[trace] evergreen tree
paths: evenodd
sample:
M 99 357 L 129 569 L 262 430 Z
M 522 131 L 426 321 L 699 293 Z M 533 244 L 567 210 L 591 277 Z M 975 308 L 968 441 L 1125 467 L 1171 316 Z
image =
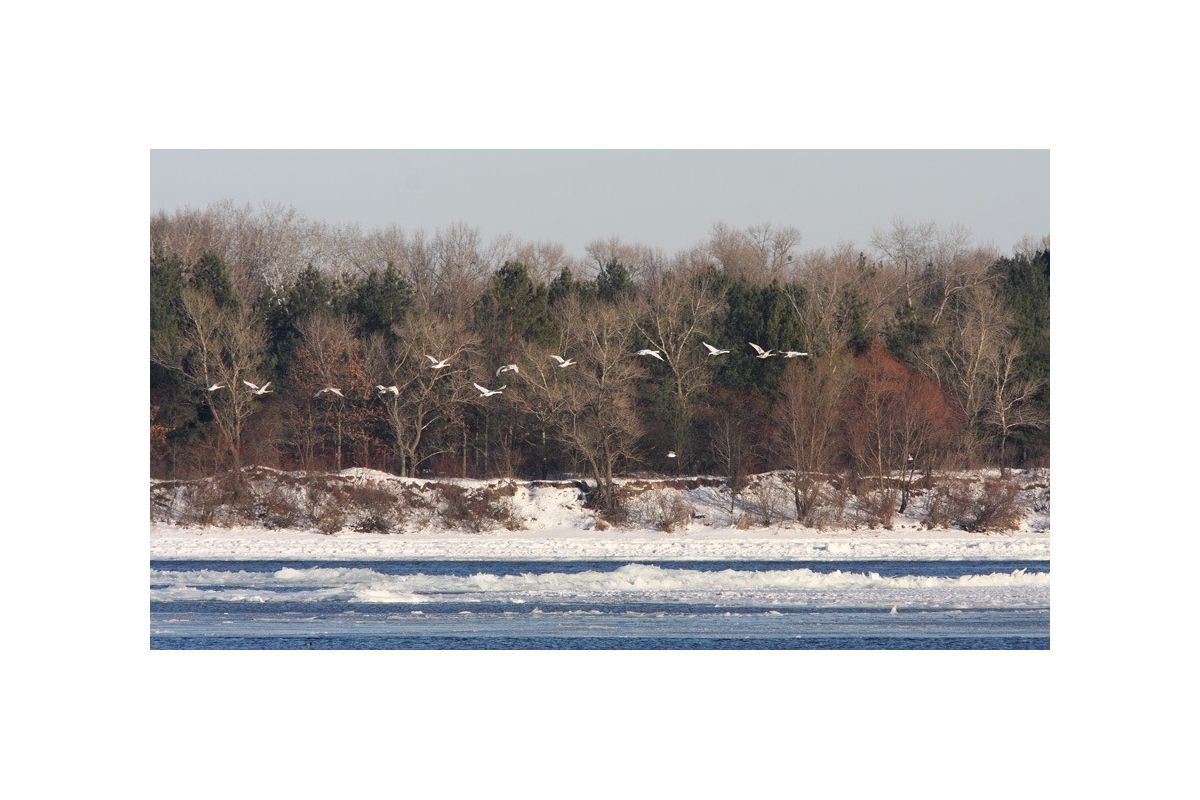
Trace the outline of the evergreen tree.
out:
M 929 340 L 932 333 L 932 326 L 913 305 L 903 304 L 897 308 L 894 318 L 885 331 L 886 344 L 892 355 L 910 366 L 916 366 L 916 352 Z
M 836 310 L 836 320 L 839 331 L 842 337 L 856 354 L 862 354 L 871 343 L 872 337 L 867 327 L 865 302 L 854 288 L 848 288 L 841 293 Z
M 1001 291 L 1006 304 L 1014 316 L 1014 330 L 1025 352 L 1015 364 L 1019 377 L 1040 382 L 1042 386 L 1035 399 L 1048 418 L 1050 407 L 1050 253 L 1047 248 L 1034 254 L 1000 259 L 992 270 L 1001 277 Z M 1039 429 L 1018 429 L 1010 440 L 1021 461 L 1038 458 L 1049 451 L 1050 434 L 1049 427 Z
M 178 258 L 157 253 L 150 261 L 150 330 L 152 336 L 173 336 L 178 334 L 181 322 L 180 311 L 181 295 L 185 282 L 181 263 Z
M 1044 398 L 1048 403 L 1050 366 L 1050 252 L 1047 248 L 1031 256 L 1000 259 L 993 269 L 1002 279 L 1001 288 L 1006 304 L 1015 316 L 1014 328 L 1026 353 L 1017 365 L 1023 377 L 1045 382 Z
M 632 298 L 636 291 L 628 270 L 620 261 L 613 259 L 604 264 L 596 278 L 596 294 L 603 302 L 615 303 Z
M 181 296 L 185 281 L 182 262 L 177 258 L 158 253 L 150 261 L 150 340 L 160 342 L 177 341 L 183 325 L 181 309 Z M 195 421 L 196 410 L 187 385 L 178 374 L 152 361 L 150 365 L 150 403 L 157 409 L 156 422 L 173 432 L 167 436 L 173 436 L 176 429 Z
M 481 298 L 476 313 L 476 327 L 485 337 L 485 341 L 497 347 L 509 348 L 523 340 L 544 341 L 551 328 L 548 294 L 546 287 L 533 281 L 524 265 L 518 262 L 508 261 L 495 273 L 487 290 Z
M 350 303 L 350 311 L 358 318 L 360 334 L 365 335 L 380 332 L 390 335 L 393 326 L 403 322 L 413 302 L 413 289 L 408 281 L 390 261 L 384 270 L 370 272 L 355 288 Z
M 335 295 L 331 283 L 325 275 L 311 263 L 299 275 L 295 284 L 284 294 L 270 296 L 265 302 L 263 313 L 268 331 L 270 346 L 268 360 L 275 373 L 284 374 L 290 369 L 300 338 L 298 327 L 300 320 L 311 314 L 320 313 L 334 315 L 342 309 L 335 303 Z
M 207 253 L 201 257 L 192 270 L 192 285 L 199 290 L 209 293 L 221 308 L 236 308 L 239 303 L 230 273 L 224 261 L 218 255 Z
M 806 349 L 806 340 L 796 308 L 803 306 L 805 294 L 799 286 L 781 286 L 777 280 L 766 286 L 755 286 L 741 279 L 730 281 L 727 293 L 728 304 L 724 322 L 724 341 L 747 353 L 751 341 L 765 349 Z M 757 390 L 767 397 L 773 397 L 778 390 L 783 358 L 774 357 L 766 359 L 740 358 L 724 360 L 718 374 L 720 383 L 728 388 L 740 390 Z

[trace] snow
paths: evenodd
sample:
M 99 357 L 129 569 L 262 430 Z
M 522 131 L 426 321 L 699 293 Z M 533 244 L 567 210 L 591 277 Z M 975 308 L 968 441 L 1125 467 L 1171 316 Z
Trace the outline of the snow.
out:
M 608 530 L 601 533 L 575 527 L 529 531 L 468 534 L 428 531 L 398 535 L 361 534 L 345 532 L 328 536 L 306 531 L 268 531 L 250 528 L 187 528 L 159 525 L 151 527 L 150 552 L 151 559 L 216 560 L 589 560 L 759 560 L 767 561 L 892 560 L 1049 560 L 1051 542 L 1048 533 L 1022 533 L 1014 535 L 969 534 L 961 531 L 862 531 L 830 533 L 806 529 L 742 531 L 734 529 L 692 529 L 683 534 L 668 534 L 650 530 Z
M 1045 470 L 1014 471 L 1013 476 L 1020 485 L 1021 522 L 1016 532 L 984 534 L 955 529 L 927 529 L 924 524 L 931 494 L 916 489 L 906 513 L 897 515 L 890 529 L 871 528 L 853 499 L 834 530 L 806 529 L 791 519 L 790 497 L 781 472 L 754 476 L 755 483 L 770 489 L 741 492 L 731 513 L 729 489 L 721 479 L 708 476 L 671 479 L 647 476 L 620 479 L 635 494 L 628 502 L 629 519 L 625 527 L 601 527 L 593 510 L 585 508 L 579 487 L 570 481 L 546 482 L 405 478 L 358 467 L 326 476 L 253 468 L 250 478 L 256 492 L 276 490 L 291 493 L 299 506 L 308 503 L 316 490 L 332 481 L 352 486 L 370 485 L 390 492 L 405 509 L 403 520 L 391 534 L 358 533 L 348 527 L 328 536 L 312 530 L 269 530 L 253 527 L 190 527 L 186 524 L 189 496 L 184 482 L 152 481 L 151 559 L 244 560 L 425 560 L 725 560 L 1048 560 L 1050 555 L 1049 478 Z M 477 532 L 455 527 L 444 519 L 440 486 L 454 484 L 473 491 L 502 485 L 512 495 L 503 497 L 518 530 L 495 529 Z M 663 502 L 680 497 L 696 514 L 686 528 L 668 534 L 657 529 Z M 999 473 L 994 469 L 937 476 L 976 484 Z M 775 507 L 770 515 L 763 502 Z
M 901 575 L 887 578 L 871 572 L 836 571 L 823 573 L 808 569 L 734 570 L 704 571 L 631 563 L 610 571 L 493 574 L 483 571 L 470 575 L 421 574 L 395 575 L 362 568 L 284 568 L 271 572 L 199 570 L 195 571 L 151 570 L 151 599 L 160 602 L 203 600 L 239 602 L 344 602 L 417 604 L 437 601 L 526 603 L 531 602 L 627 602 L 708 603 L 747 605 L 889 607 L 902 603 L 907 607 L 977 607 L 1048 608 L 1050 575 L 1019 570 L 949 577 Z

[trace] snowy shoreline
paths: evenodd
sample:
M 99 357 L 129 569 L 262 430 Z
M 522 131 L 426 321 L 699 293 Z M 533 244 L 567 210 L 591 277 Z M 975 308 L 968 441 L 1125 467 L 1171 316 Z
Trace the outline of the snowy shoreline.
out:
M 155 524 L 150 528 L 150 556 L 152 560 L 480 560 L 601 560 L 751 560 L 774 561 L 964 560 L 1047 560 L 1051 557 L 1049 531 L 1008 534 L 972 534 L 961 531 L 911 530 L 863 530 L 832 533 L 806 529 L 704 529 L 672 534 L 649 530 L 603 531 L 571 529 L 477 533 L 434 531 L 387 535 L 344 532 L 327 536 L 309 531 L 248 528 L 194 528 Z
M 605 527 L 575 482 L 420 480 L 355 468 L 334 475 L 291 473 L 255 468 L 245 471 L 247 493 L 240 506 L 224 500 L 212 479 L 188 482 L 152 481 L 150 554 L 153 560 L 603 560 L 863 561 L 878 560 L 1048 560 L 1050 556 L 1049 483 L 1045 471 L 1015 471 L 1018 529 L 1014 532 L 975 532 L 956 527 L 928 527 L 933 492 L 916 487 L 905 513 L 896 513 L 890 529 L 864 524 L 860 497 L 849 498 L 836 524 L 826 529 L 802 526 L 786 518 L 790 493 L 782 472 L 753 476 L 756 487 L 731 498 L 727 481 L 709 476 L 622 480 L 628 492 L 626 524 Z M 983 470 L 940 476 L 978 492 L 982 481 L 999 473 Z M 692 518 L 673 531 L 661 524 L 663 510 L 680 501 Z M 336 512 L 335 532 L 319 533 L 314 523 L 322 508 Z

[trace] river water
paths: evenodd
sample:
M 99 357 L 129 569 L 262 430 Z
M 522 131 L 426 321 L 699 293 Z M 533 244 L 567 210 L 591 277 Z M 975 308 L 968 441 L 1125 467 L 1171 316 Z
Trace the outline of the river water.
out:
M 1047 649 L 1049 645 L 1049 561 L 949 561 L 810 562 L 696 561 L 620 562 L 610 561 L 161 561 L 150 562 L 151 649 Z

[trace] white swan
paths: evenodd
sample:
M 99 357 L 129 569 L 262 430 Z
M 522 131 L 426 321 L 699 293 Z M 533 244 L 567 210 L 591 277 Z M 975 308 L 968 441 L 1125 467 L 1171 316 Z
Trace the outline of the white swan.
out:
M 677 457 L 675 451 L 671 450 L 666 454 L 666 458 L 671 459 L 673 459 Z
M 211 386 L 206 388 L 206 391 L 211 392 L 224 388 L 225 388 L 225 384 L 217 382 Z
M 487 397 L 503 393 L 503 391 L 506 387 L 506 385 L 501 386 L 498 390 L 491 390 L 484 387 L 477 383 L 474 383 L 475 388 L 480 391 L 482 397 Z
M 898 609 L 896 605 L 895 606 L 894 604 L 889 613 L 891 615 L 898 615 Z
M 375 388 L 380 395 L 390 393 L 398 397 L 399 392 L 397 386 L 395 385 L 390 386 L 376 385 Z
M 260 387 L 255 384 L 245 380 L 242 382 L 254 391 L 251 392 L 256 395 L 262 395 L 273 392 L 268 388 L 272 382 L 269 381 Z
M 637 351 L 636 355 L 643 356 L 650 356 L 665 362 L 659 351 L 648 349 L 644 349 Z
M 806 352 L 792 351 L 784 351 L 781 355 L 785 358 L 793 358 L 801 356 L 806 356 L 810 355 Z
M 443 360 L 439 360 L 430 355 L 426 354 L 426 356 L 431 362 L 431 369 L 435 370 L 445 368 L 449 366 L 449 361 L 453 356 L 447 358 Z
M 564 368 L 568 366 L 572 365 L 576 363 L 573 359 L 564 359 L 560 356 L 556 355 L 549 356 L 559 362 L 558 365 L 560 368 Z
M 724 349 L 720 349 L 713 346 L 706 342 L 701 342 L 708 351 L 709 356 L 715 356 L 730 353 L 730 350 Z
M 759 354 L 756 357 L 760 359 L 765 359 L 778 354 L 771 350 L 764 350 L 756 344 L 752 342 L 749 342 L 750 346 Z
M 339 397 L 344 397 L 340 388 L 332 387 L 326 387 L 319 390 L 315 393 L 314 397 L 319 397 L 323 394 L 327 393 L 331 393 L 336 395 Z
M 518 365 L 514 363 L 501 366 L 495 373 L 496 377 L 498 377 L 505 372 L 510 371 L 519 373 L 519 369 Z

